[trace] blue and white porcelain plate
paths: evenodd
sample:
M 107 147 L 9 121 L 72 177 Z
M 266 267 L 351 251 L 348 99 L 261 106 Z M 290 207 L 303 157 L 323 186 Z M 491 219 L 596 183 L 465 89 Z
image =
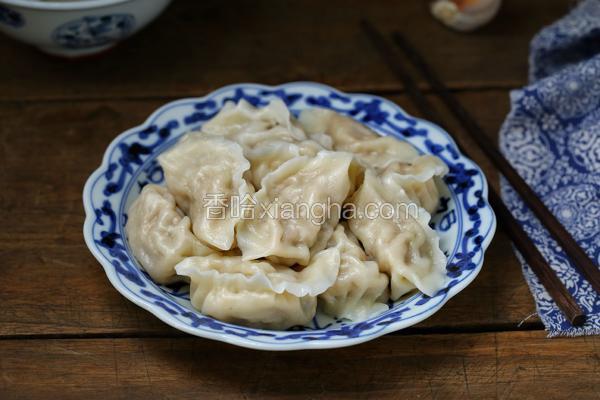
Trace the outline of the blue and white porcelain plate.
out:
M 245 347 L 268 350 L 287 350 L 343 347 L 360 343 L 415 324 L 427 318 L 437 311 L 451 298 L 472 282 L 482 267 L 485 251 L 494 234 L 496 223 L 494 214 L 487 200 L 488 188 L 484 174 L 475 163 L 461 154 L 449 134 L 432 123 L 412 117 L 395 104 L 380 97 L 364 94 L 345 94 L 322 84 L 297 82 L 276 86 L 241 84 L 227 86 L 204 97 L 179 100 L 167 104 L 156 111 L 141 125 L 119 135 L 106 150 L 101 166 L 90 177 L 85 186 L 83 196 L 86 215 L 84 234 L 87 245 L 104 268 L 110 281 L 120 293 L 173 327 L 188 333 Z M 200 128 L 204 122 L 213 117 L 227 101 L 237 101 L 243 98 L 255 106 L 263 106 L 275 98 L 281 98 L 295 114 L 306 108 L 317 106 L 330 108 L 364 123 L 381 135 L 388 135 L 409 142 L 422 152 L 438 156 L 448 164 L 450 172 L 445 178 L 446 185 L 440 207 L 433 217 L 432 225 L 441 238 L 440 245 L 448 257 L 446 287 L 431 297 L 417 293 L 390 304 L 388 310 L 379 315 L 358 323 L 332 319 L 318 313 L 310 326 L 286 331 L 275 331 L 249 328 L 222 322 L 201 314 L 191 306 L 187 285 L 164 286 L 154 283 L 132 256 L 125 235 L 126 211 L 146 183 L 164 184 L 163 172 L 156 160 L 158 155 L 174 144 L 185 133 Z

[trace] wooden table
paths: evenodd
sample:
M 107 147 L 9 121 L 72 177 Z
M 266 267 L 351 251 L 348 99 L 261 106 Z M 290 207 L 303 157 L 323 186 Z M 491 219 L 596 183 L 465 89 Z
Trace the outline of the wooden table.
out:
M 572 1 L 507 0 L 496 21 L 475 34 L 453 33 L 432 20 L 423 1 L 382 2 L 312 1 L 299 2 L 253 1 L 233 5 L 215 1 L 178 1 L 152 26 L 114 50 L 98 58 L 76 61 L 56 60 L 5 37 L 0 37 L 0 153 L 2 165 L 0 179 L 0 399 L 9 399 L 107 399 L 326 397 L 421 398 L 557 398 L 588 399 L 600 397 L 600 340 L 596 337 L 547 339 L 530 294 L 506 234 L 498 229 L 480 276 L 433 317 L 412 328 L 352 348 L 280 353 L 254 351 L 189 336 L 174 330 L 118 294 L 84 244 L 82 236 L 83 212 L 81 194 L 86 177 L 98 166 L 107 144 L 120 132 L 143 121 L 158 106 L 173 99 L 204 94 L 227 83 L 246 81 L 273 83 L 300 80 L 321 81 L 345 91 L 365 91 L 385 96 L 414 113 L 401 86 L 360 31 L 358 20 L 365 16 L 387 33 L 400 28 L 416 43 L 493 139 L 509 109 L 508 91 L 526 84 L 528 43 L 535 32 L 567 11 Z M 492 185 L 498 186 L 498 177 L 490 163 L 474 150 Z M 453 120 L 448 120 L 454 135 L 468 148 L 474 148 Z

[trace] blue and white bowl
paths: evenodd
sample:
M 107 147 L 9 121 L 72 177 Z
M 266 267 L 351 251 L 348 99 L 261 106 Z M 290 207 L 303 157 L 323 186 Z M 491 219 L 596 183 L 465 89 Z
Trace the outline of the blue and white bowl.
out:
M 111 47 L 140 30 L 154 19 L 164 10 L 171 0 L 98 0 L 58 1 L 24 0 L 0 0 L 0 30 L 10 36 L 39 48 L 46 53 L 66 57 L 76 57 L 98 53 Z
M 88 179 L 83 194 L 86 216 L 84 234 L 88 247 L 104 268 L 109 279 L 118 291 L 136 304 L 151 312 L 166 323 L 187 333 L 246 347 L 268 350 L 283 350 L 329 348 L 354 345 L 415 324 L 427 318 L 437 311 L 451 298 L 472 282 L 482 267 L 485 251 L 494 234 L 496 223 L 494 214 L 487 200 L 488 189 L 485 177 L 480 168 L 458 151 L 455 143 L 445 131 L 432 123 L 412 117 L 395 104 L 380 97 L 364 94 L 345 94 L 322 84 L 298 82 L 273 87 L 255 84 L 240 84 L 224 87 L 204 97 L 174 101 L 158 109 L 142 124 L 119 135 L 106 150 L 101 166 Z M 219 111 L 226 101 L 243 99 L 257 106 L 266 105 L 271 99 L 281 98 L 294 113 L 313 106 L 328 107 L 366 124 L 381 135 L 389 135 L 408 142 L 424 153 L 435 154 L 448 164 L 450 171 L 445 180 L 447 186 L 439 209 L 433 218 L 434 228 L 441 238 L 440 245 L 448 257 L 446 287 L 432 297 L 418 293 L 390 304 L 390 308 L 380 315 L 359 323 L 335 320 L 319 314 L 308 327 L 285 331 L 274 331 L 249 328 L 218 321 L 195 310 L 190 303 L 187 285 L 164 286 L 154 283 L 132 256 L 124 231 L 128 208 L 146 183 L 164 184 L 163 172 L 156 157 L 171 146 L 185 133 L 199 128 Z

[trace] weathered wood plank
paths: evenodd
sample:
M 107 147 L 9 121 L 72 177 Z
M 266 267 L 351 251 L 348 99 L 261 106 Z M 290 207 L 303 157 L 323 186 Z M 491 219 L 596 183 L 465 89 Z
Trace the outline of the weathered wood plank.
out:
M 501 333 L 434 335 L 388 336 L 357 346 L 343 349 L 276 353 L 253 351 L 203 339 L 189 338 L 163 339 L 31 340 L 0 340 L 0 397 L 5 400 L 58 398 L 63 399 L 172 399 L 242 398 L 246 399 L 279 398 L 402 398 L 447 399 L 482 398 L 521 399 L 539 398 L 542 393 L 545 399 L 596 399 L 600 390 L 600 338 L 546 339 L 542 332 L 507 332 Z
M 0 277 L 0 335 L 121 334 L 173 334 L 172 330 L 119 295 L 108 282 L 101 267 L 87 250 L 82 237 L 83 212 L 81 200 L 81 190 L 87 177 L 98 165 L 106 146 L 116 134 L 144 120 L 162 102 L 158 101 L 99 101 L 71 102 L 44 102 L 6 103 L 0 110 L 0 156 L 3 160 L 0 197 L 0 252 L 2 256 L 2 273 Z M 512 328 L 536 310 L 506 236 L 500 231 L 488 252 L 483 271 L 472 285 L 446 305 L 438 314 L 419 325 L 419 329 L 443 330 Z M 507 94 L 503 90 L 460 94 L 461 98 L 493 136 L 508 108 Z M 404 95 L 392 99 L 412 111 Z M 491 180 L 497 180 L 490 165 L 482 163 Z
M 243 81 L 274 83 L 298 80 L 312 80 L 330 84 L 345 90 L 391 91 L 402 87 L 381 61 L 359 28 L 359 19 L 367 17 L 385 33 L 399 28 L 420 48 L 451 88 L 498 87 L 520 87 L 526 79 L 528 44 L 534 33 L 566 12 L 573 0 L 547 1 L 543 0 L 505 1 L 497 19 L 476 34 L 462 34 L 448 30 L 430 16 L 425 0 L 402 1 L 350 2 L 340 0 L 323 2 L 315 0 L 298 2 L 249 1 L 232 3 L 212 1 L 175 1 L 164 15 L 142 33 L 130 39 L 109 53 L 90 59 L 69 62 L 49 57 L 4 36 L 0 36 L 0 49 L 6 62 L 0 63 L 0 100 L 172 96 L 179 97 L 194 96 L 227 84 Z

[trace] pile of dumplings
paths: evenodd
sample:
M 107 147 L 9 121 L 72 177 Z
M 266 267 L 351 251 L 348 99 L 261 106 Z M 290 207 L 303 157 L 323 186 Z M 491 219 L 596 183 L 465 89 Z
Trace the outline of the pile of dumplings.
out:
M 447 166 L 437 157 L 419 154 L 411 145 L 390 137 L 380 137 L 362 124 L 328 109 L 307 108 L 296 119 L 281 100 L 275 100 L 260 109 L 241 99 L 237 104 L 227 103 L 217 115 L 202 126 L 201 131 L 188 133 L 173 147 L 159 156 L 167 187 L 147 184 L 129 209 L 126 230 L 130 247 L 135 257 L 156 283 L 167 284 L 180 280 L 189 280 L 191 304 L 202 313 L 226 322 L 267 329 L 285 329 L 310 323 L 318 308 L 332 317 L 360 321 L 387 310 L 387 304 L 416 289 L 431 296 L 444 287 L 446 259 L 439 247 L 439 238 L 429 226 L 429 221 L 439 202 L 439 178 L 447 173 Z M 317 216 L 306 213 L 284 218 L 273 212 L 281 202 L 296 204 L 327 204 L 330 212 Z M 418 209 L 416 215 L 396 214 L 367 219 L 366 207 L 385 204 L 414 203 Z M 233 197 L 252 201 L 244 213 L 233 212 Z M 220 206 L 215 219 L 205 200 L 219 194 Z M 341 218 L 350 204 L 356 210 L 352 218 Z

